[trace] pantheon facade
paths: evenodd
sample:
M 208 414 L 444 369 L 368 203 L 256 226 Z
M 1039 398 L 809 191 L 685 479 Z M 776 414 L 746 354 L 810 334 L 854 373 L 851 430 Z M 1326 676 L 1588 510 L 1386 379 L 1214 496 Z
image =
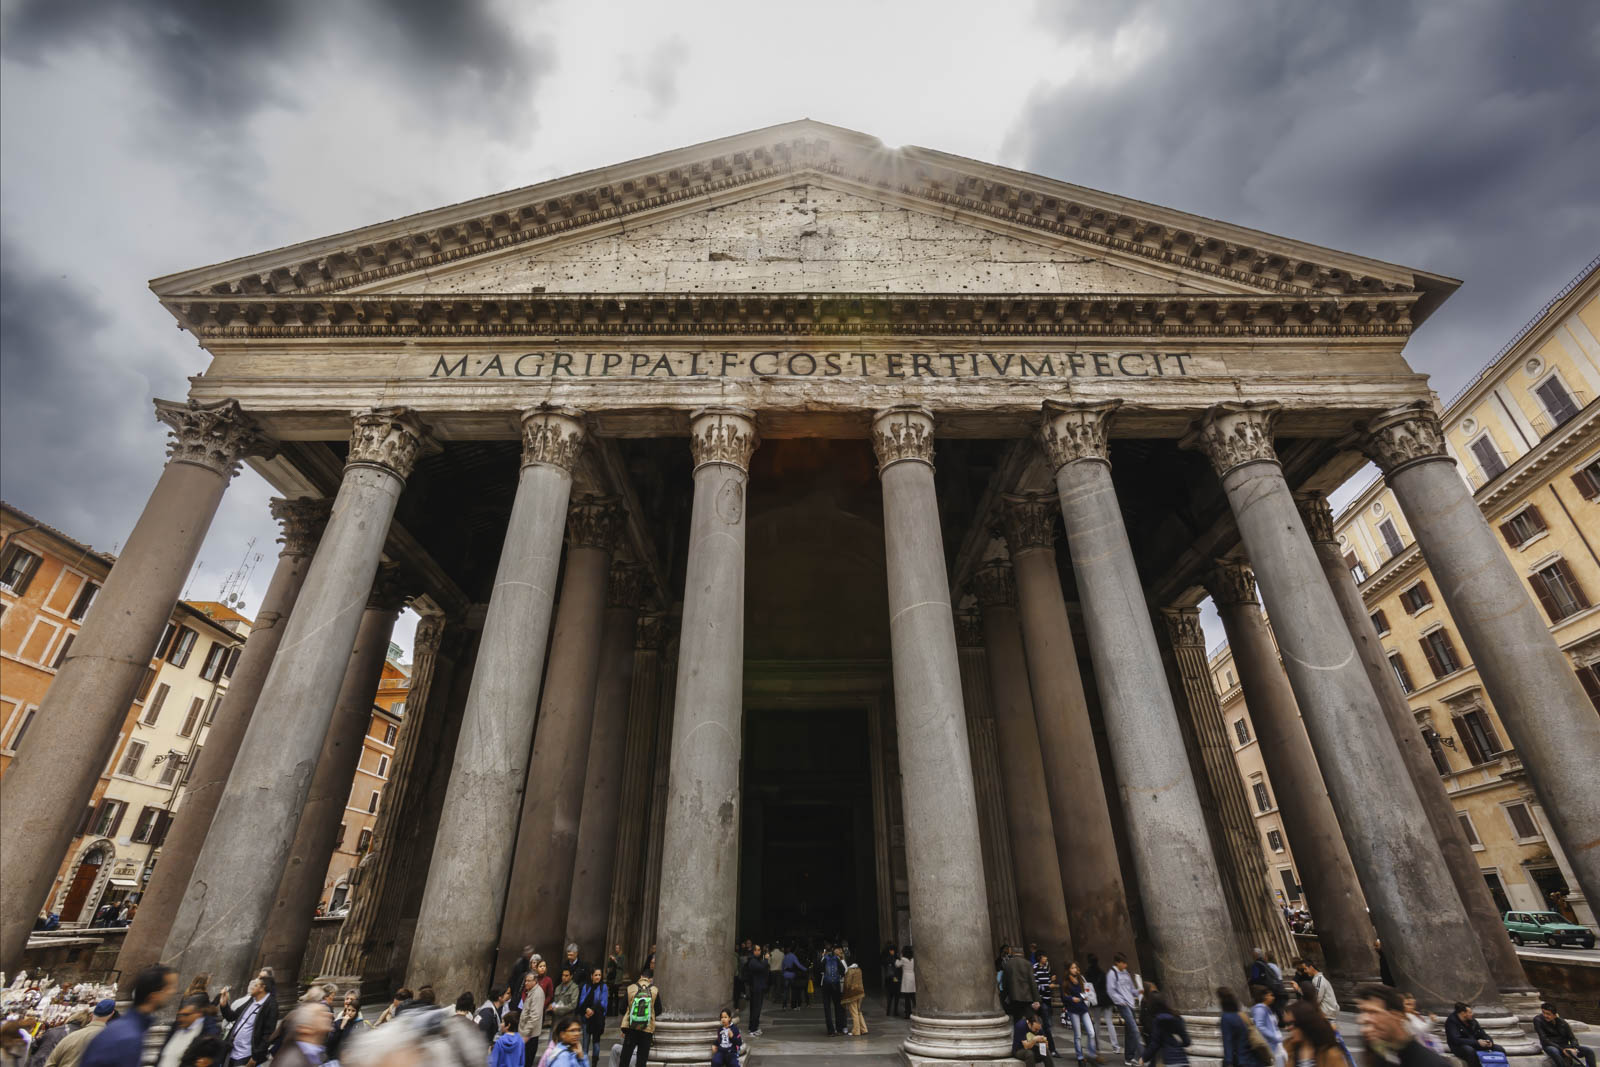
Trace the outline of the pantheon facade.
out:
M 404 731 L 372 847 L 353 878 L 355 907 L 317 970 L 386 990 L 401 981 L 481 994 L 527 944 L 553 959 L 571 937 L 590 961 L 622 942 L 635 970 L 653 942 L 666 1005 L 653 1060 L 702 1062 L 730 985 L 735 938 L 845 937 L 866 958 L 887 940 L 915 945 L 920 996 L 904 1053 L 911 1062 L 993 1061 L 1010 1051 L 990 964 L 999 941 L 1037 941 L 1057 961 L 1123 952 L 1193 1020 L 1199 1059 L 1218 1055 L 1214 987 L 1240 984 L 1253 945 L 1290 959 L 1208 674 L 1196 606 L 1209 592 L 1262 630 L 1234 656 L 1286 674 L 1294 699 L 1261 733 L 1280 793 L 1302 810 L 1295 847 L 1331 975 L 1343 986 L 1378 975 L 1377 936 L 1395 980 L 1435 1011 L 1466 999 L 1515 1054 L 1539 1054 L 1516 1020 L 1533 998 L 1335 544 L 1325 494 L 1370 460 L 1385 473 L 1589 899 L 1600 899 L 1600 723 L 1478 510 L 1441 437 L 1428 384 L 1403 358 L 1406 341 L 1459 285 L 1453 279 L 807 121 L 773 127 L 154 280 L 154 294 L 210 357 L 185 398 L 155 405 L 172 432 L 169 462 L 3 784 L 3 956 L 11 971 L 228 481 L 247 463 L 275 486 L 284 545 L 244 654 L 122 955 L 124 975 L 157 958 L 236 987 L 260 959 L 310 980 L 299 964 L 389 632 L 404 602 L 422 614 Z

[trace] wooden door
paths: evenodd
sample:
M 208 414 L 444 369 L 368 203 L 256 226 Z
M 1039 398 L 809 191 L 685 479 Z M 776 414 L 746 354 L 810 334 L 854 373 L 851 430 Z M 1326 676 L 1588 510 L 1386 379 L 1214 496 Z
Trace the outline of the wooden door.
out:
M 61 910 L 62 922 L 78 921 L 83 918 L 80 913 L 88 895 L 100 872 L 100 868 L 104 858 L 102 853 L 96 850 L 84 858 L 74 875 Z

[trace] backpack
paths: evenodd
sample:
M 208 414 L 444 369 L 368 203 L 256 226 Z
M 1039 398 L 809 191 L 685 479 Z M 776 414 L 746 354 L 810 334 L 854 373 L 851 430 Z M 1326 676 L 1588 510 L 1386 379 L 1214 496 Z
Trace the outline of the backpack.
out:
M 630 1027 L 639 1027 L 648 1026 L 652 1020 L 655 996 L 655 986 L 640 986 L 629 1004 L 627 1019 Z

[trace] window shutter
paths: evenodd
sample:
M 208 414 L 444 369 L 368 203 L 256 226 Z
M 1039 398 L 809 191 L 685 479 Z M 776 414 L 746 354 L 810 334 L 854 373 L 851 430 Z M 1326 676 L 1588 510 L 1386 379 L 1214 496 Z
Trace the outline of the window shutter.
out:
M 1559 569 L 1580 609 L 1585 609 L 1592 606 L 1577 581 L 1565 559 L 1556 560 L 1555 566 Z
M 1491 755 L 1507 750 L 1501 742 L 1486 711 L 1472 712 L 1471 714 L 1482 735 L 1484 740 L 1491 749 L 1485 755 Z
M 1373 621 L 1377 630 L 1381 633 L 1389 632 L 1390 628 L 1384 611 L 1380 609 L 1373 614 Z
M 173 819 L 171 811 L 162 810 L 158 815 L 150 844 L 154 848 L 161 847 L 165 840 Z
M 1525 510 L 1525 513 L 1533 524 L 1537 532 L 1541 532 L 1548 529 L 1548 524 L 1543 518 L 1542 513 L 1537 505 L 1529 504 Z
M 87 833 L 94 820 L 97 809 L 95 805 L 88 805 L 85 809 L 81 820 L 75 833 L 75 836 L 82 836 Z
M 1344 561 L 1346 568 L 1353 571 L 1359 566 L 1359 560 L 1353 552 L 1345 554 Z
M 1462 717 L 1454 715 L 1453 720 L 1457 736 L 1466 750 L 1472 765 L 1478 765 L 1486 762 L 1484 755 L 1479 748 L 1476 739 Z
M 1521 546 L 1521 541 L 1516 534 L 1515 529 L 1512 523 L 1508 521 L 1500 524 L 1498 528 L 1502 536 L 1509 545 L 1514 548 Z
M 1419 642 L 1427 663 L 1436 679 L 1442 677 L 1445 672 L 1430 642 L 1424 637 Z
M 109 802 L 117 805 L 115 817 L 109 830 L 106 836 L 114 838 L 121 826 L 127 811 L 127 805 L 114 801 Z
M 1592 665 L 1588 667 L 1578 669 L 1576 673 L 1585 692 L 1598 711 L 1600 711 L 1600 672 Z
M 1536 573 L 1528 576 L 1528 581 L 1534 592 L 1537 599 L 1552 622 L 1557 622 L 1563 617 L 1559 609 L 1549 591 L 1542 574 Z
M 1418 581 L 1415 587 L 1416 593 L 1418 600 L 1418 607 L 1426 606 L 1432 603 L 1433 599 L 1429 590 L 1425 582 Z
M 1586 467 L 1572 474 L 1571 479 L 1583 498 L 1587 500 L 1593 500 L 1600 495 L 1600 485 Z

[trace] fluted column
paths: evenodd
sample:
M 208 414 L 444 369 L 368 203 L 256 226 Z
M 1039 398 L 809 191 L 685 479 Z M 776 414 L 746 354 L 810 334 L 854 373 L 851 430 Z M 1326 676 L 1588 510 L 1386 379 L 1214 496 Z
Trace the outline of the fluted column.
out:
M 242 989 L 277 891 L 275 874 L 284 868 L 308 792 L 400 494 L 416 460 L 428 442 L 427 428 L 406 409 L 383 409 L 356 416 L 344 472 L 330 518 L 257 704 L 266 714 L 253 716 L 162 955 L 186 977 L 209 973 L 215 982 Z
M 903 798 L 910 920 L 917 956 L 918 1011 L 902 1049 L 909 1062 L 994 1059 L 1010 1055 L 1009 1025 L 996 1012 L 996 993 L 985 962 L 994 948 L 983 902 L 984 878 L 954 628 L 933 467 L 934 427 L 931 411 L 903 404 L 877 413 L 872 432 L 882 486 L 895 708 Z
M 1024 858 L 1014 869 L 1023 944 L 1037 942 L 1053 962 L 1073 959 L 1073 942 L 1061 872 L 1067 865 L 1057 857 L 1058 836 L 1054 832 L 1032 696 L 1017 609 L 1017 591 L 1011 563 L 996 559 L 978 570 L 971 583 L 982 612 L 993 715 L 1000 754 L 1001 777 L 1012 856 Z
M 1199 1056 L 1220 1054 L 1220 1032 L 1214 1018 L 1215 988 L 1237 983 L 1235 936 L 1220 877 L 1132 551 L 1112 481 L 1107 439 L 1108 423 L 1118 403 L 1081 404 L 1046 401 L 1041 443 L 1054 471 L 1112 757 L 1121 796 L 1154 960 L 1143 960 L 1179 1011 L 1192 1021 Z
M 1379 466 L 1403 511 L 1498 715 L 1529 773 L 1528 777 L 1589 901 L 1600 900 L 1600 789 L 1595 788 L 1595 768 L 1600 765 L 1600 721 L 1524 581 L 1517 574 L 1446 451 L 1437 416 L 1423 404 L 1386 413 L 1365 427 L 1359 446 Z
M 730 1006 L 729 968 L 735 944 L 743 693 L 742 684 L 748 463 L 758 440 L 753 413 L 738 409 L 714 408 L 695 412 L 690 429 L 694 487 L 667 792 L 657 929 L 657 977 L 666 993 L 666 1010 L 657 1026 L 653 1058 L 665 1062 L 709 1062 L 719 1011 Z
M 983 622 L 978 612 L 962 612 L 955 617 L 959 661 L 983 857 L 992 939 L 1010 942 L 1021 937 L 1022 925 L 1015 880 L 1015 870 L 1007 825 L 997 733 L 992 711 L 987 657 L 983 644 Z M 882 921 L 887 925 L 893 913 Z
M 634 932 L 636 940 L 629 948 L 629 959 L 638 961 L 634 968 L 642 967 L 650 949 L 656 942 L 666 829 L 667 801 L 671 763 L 671 749 L 674 733 L 678 664 L 676 637 L 668 638 L 659 662 L 660 680 L 657 695 L 658 708 L 652 762 L 649 766 L 648 789 L 650 821 L 646 838 L 640 904 L 635 916 Z
M 623 514 L 611 499 L 583 495 L 569 509 L 566 564 L 521 813 L 509 892 L 500 933 L 499 965 L 503 970 L 529 943 L 549 960 L 562 959 L 572 888 L 580 815 L 600 660 L 600 645 L 611 557 Z
M 335 979 L 341 987 L 362 979 L 384 897 L 392 891 L 398 834 L 406 808 L 415 806 L 415 794 L 421 791 L 415 768 L 421 736 L 427 731 L 431 705 L 437 701 L 434 685 L 446 623 L 443 615 L 429 614 L 419 619 L 413 639 L 413 658 L 404 714 L 384 796 L 366 853 L 349 875 L 353 900 L 336 941 L 326 953 L 320 975 Z
M 1080 953 L 1094 952 L 1102 961 L 1110 961 L 1119 950 L 1133 959 L 1133 934 L 1108 803 L 1056 559 L 1055 528 L 1061 507 L 1053 494 L 1008 495 L 1001 515 L 1015 573 L 1028 676 L 1031 680 L 1037 737 L 1047 778 L 1054 836 L 1075 943 Z
M 598 964 L 604 960 L 610 948 L 605 943 L 615 861 L 627 735 L 627 723 L 636 653 L 636 636 L 639 605 L 645 581 L 642 565 L 618 563 L 612 565 L 599 644 L 600 675 L 595 694 L 572 883 L 566 926 L 568 936 L 580 946 L 580 958 Z
M 261 945 L 260 964 L 273 967 L 277 981 L 289 990 L 297 987 L 315 912 L 372 719 L 372 709 L 398 615 L 407 600 L 406 579 L 398 564 L 386 563 L 379 567 L 335 703 L 333 714 L 278 886 Z
M 1183 444 L 1204 451 L 1219 475 L 1260 588 L 1293 690 L 1371 913 L 1399 987 L 1413 991 L 1427 1008 L 1448 1010 L 1454 1001 L 1481 1002 L 1495 991 L 1421 806 L 1302 524 L 1271 441 L 1277 406 L 1229 403 L 1211 408 Z
M 1214 824 L 1212 837 L 1243 966 L 1253 948 L 1262 948 L 1280 959 L 1294 959 L 1298 952 L 1280 910 L 1272 896 L 1260 837 L 1233 753 L 1210 672 L 1198 608 L 1163 609 L 1164 630 L 1176 670 L 1175 689 L 1180 690 L 1197 758 L 1199 775 L 1205 780 L 1201 796 L 1209 799 L 1208 812 Z
M 161 848 L 160 856 L 118 956 L 119 994 L 127 996 L 141 968 L 159 959 L 247 729 L 269 669 L 280 646 L 287 621 L 305 581 L 311 559 L 331 510 L 332 500 L 274 498 L 269 507 L 282 528 L 282 550 L 224 698 L 207 733 L 205 744 L 189 773 L 181 804 Z
M 652 803 L 661 682 L 660 656 L 666 630 L 666 620 L 658 614 L 638 617 L 635 632 L 622 773 L 619 782 L 619 811 L 630 815 L 618 821 L 615 833 L 612 886 L 608 901 L 609 913 L 604 952 L 596 958 L 603 960 L 613 945 L 623 945 L 631 977 L 644 963 L 637 946 L 644 897 L 645 861 L 649 846 L 649 825 L 637 814 L 654 811 Z
M 572 481 L 572 470 L 586 438 L 582 414 L 571 409 L 542 407 L 525 412 L 522 423 L 522 465 L 457 744 L 455 763 L 446 792 L 409 963 L 409 973 L 441 990 L 488 988 L 515 849 L 520 787 L 527 777 L 544 657 Z
M 111 759 L 132 700 L 228 485 L 246 456 L 267 454 L 273 448 L 233 400 L 208 404 L 156 401 L 156 416 L 172 428 L 167 464 L 69 652 L 52 681 L 23 747 L 9 766 L 0 789 L 0 856 L 0 970 L 13 974 L 20 968 L 28 935 L 101 774 Z
M 1392 735 L 1427 816 L 1429 827 L 1448 867 L 1453 885 L 1465 908 L 1493 979 L 1502 993 L 1524 994 L 1531 988 L 1516 950 L 1509 940 L 1501 916 L 1439 774 L 1421 736 L 1417 720 L 1389 662 L 1366 605 L 1339 548 L 1330 506 L 1322 494 L 1303 494 L 1295 499 L 1320 563 Z

